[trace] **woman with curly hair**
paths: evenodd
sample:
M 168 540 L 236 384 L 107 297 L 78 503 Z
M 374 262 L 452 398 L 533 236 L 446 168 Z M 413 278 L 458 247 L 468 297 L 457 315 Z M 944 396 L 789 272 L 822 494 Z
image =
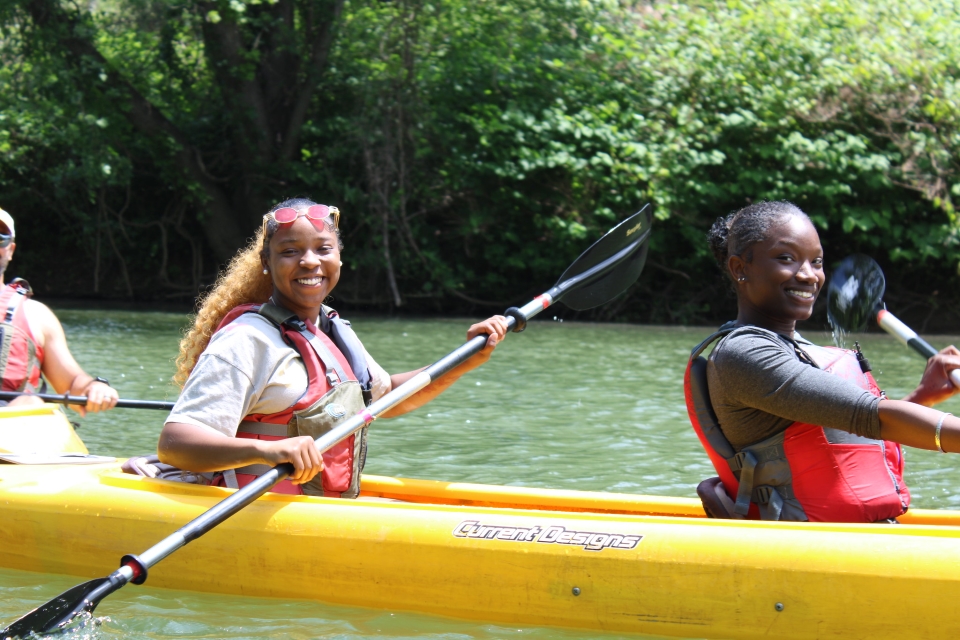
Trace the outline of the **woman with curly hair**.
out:
M 366 450 L 366 428 L 320 456 L 313 439 L 418 373 L 387 374 L 366 351 L 348 323 L 323 304 L 338 282 L 342 263 L 338 209 L 303 199 L 281 201 L 265 215 L 263 225 L 250 244 L 233 259 L 212 290 L 203 300 L 193 326 L 182 341 L 175 380 L 183 389 L 161 433 L 158 448 L 160 462 L 200 473 L 215 472 L 215 483 L 238 488 L 277 464 L 291 462 L 295 471 L 273 491 L 356 498 Z M 384 414 L 386 418 L 406 413 L 432 400 L 462 375 L 484 363 L 508 330 L 505 317 L 495 316 L 468 328 L 467 339 L 483 334 L 489 335 L 485 349 Z
M 707 236 L 718 263 L 736 290 L 738 317 L 694 349 L 685 383 L 691 420 L 723 482 L 697 488 L 706 505 L 718 516 L 774 519 L 869 522 L 895 518 L 908 508 L 910 496 L 902 478 L 903 461 L 898 442 L 923 449 L 960 452 L 960 419 L 927 407 L 956 394 L 948 378 L 950 370 L 960 367 L 960 352 L 949 346 L 930 362 L 918 388 L 903 401 L 888 400 L 877 387 L 860 353 L 816 346 L 796 333 L 796 322 L 808 319 L 825 282 L 823 250 L 816 230 L 805 213 L 789 202 L 759 202 L 717 220 Z M 715 340 L 716 345 L 706 362 L 698 356 Z

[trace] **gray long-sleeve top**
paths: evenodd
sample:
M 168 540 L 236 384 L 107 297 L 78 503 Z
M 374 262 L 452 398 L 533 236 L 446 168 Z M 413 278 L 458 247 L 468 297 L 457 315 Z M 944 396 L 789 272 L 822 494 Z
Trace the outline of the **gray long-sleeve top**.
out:
M 786 430 L 793 422 L 803 422 L 832 428 L 874 439 L 881 438 L 878 410 L 880 399 L 857 385 L 802 361 L 796 350 L 813 344 L 796 334 L 793 339 L 762 329 L 748 326 L 739 328 L 721 340 L 708 359 L 707 374 L 710 400 L 724 434 L 733 447 L 737 450 Z

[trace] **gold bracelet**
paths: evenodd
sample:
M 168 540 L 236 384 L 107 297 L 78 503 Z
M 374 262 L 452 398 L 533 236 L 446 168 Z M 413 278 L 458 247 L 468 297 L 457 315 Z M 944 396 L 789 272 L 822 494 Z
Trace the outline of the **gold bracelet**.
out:
M 951 416 L 954 414 L 948 413 L 942 413 L 935 430 L 935 443 L 938 450 L 942 453 L 946 453 L 946 451 L 942 448 L 940 435 L 942 427 L 944 421 L 947 416 Z

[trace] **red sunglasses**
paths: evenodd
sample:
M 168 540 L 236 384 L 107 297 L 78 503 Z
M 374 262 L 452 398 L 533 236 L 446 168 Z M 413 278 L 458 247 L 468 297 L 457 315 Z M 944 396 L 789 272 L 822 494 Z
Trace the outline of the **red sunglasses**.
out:
M 313 221 L 322 221 L 332 215 L 334 227 L 338 229 L 339 221 L 339 210 L 336 206 L 319 205 L 313 205 L 301 212 L 294 208 L 288 207 L 281 208 L 269 213 L 264 216 L 264 227 L 269 219 L 273 219 L 280 224 L 290 224 L 296 221 L 299 217 L 304 216 Z

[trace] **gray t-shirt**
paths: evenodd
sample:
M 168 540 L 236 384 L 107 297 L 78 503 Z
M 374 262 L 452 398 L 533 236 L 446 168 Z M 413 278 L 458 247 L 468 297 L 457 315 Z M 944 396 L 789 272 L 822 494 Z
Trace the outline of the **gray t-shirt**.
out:
M 853 383 L 801 361 L 796 349 L 811 344 L 796 333 L 793 340 L 785 336 L 752 327 L 743 327 L 723 338 L 708 359 L 707 372 L 709 396 L 723 433 L 734 448 L 738 450 L 783 431 L 796 421 L 833 428 L 873 439 L 880 439 L 878 407 L 880 399 Z
M 306 369 L 298 353 L 283 340 L 279 331 L 270 321 L 256 314 L 247 312 L 216 333 L 198 360 L 166 422 L 180 422 L 212 429 L 231 437 L 235 436 L 239 424 L 246 415 L 278 413 L 294 405 L 306 390 L 308 381 Z M 376 400 L 391 389 L 390 376 L 367 354 L 367 362 L 372 378 L 372 397 Z

